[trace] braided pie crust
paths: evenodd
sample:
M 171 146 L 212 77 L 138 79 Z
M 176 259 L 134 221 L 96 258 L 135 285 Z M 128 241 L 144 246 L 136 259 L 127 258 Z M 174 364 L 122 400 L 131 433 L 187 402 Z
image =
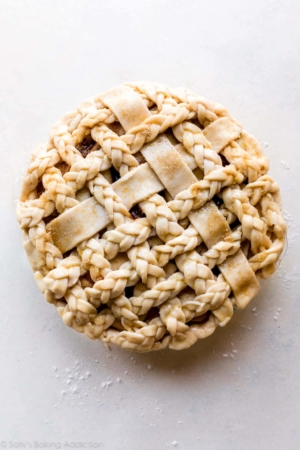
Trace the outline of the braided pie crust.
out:
M 24 181 L 17 209 L 18 219 L 23 232 L 23 243 L 38 286 L 48 302 L 56 307 L 65 324 L 93 339 L 116 344 L 124 348 L 142 352 L 167 348 L 181 350 L 212 334 L 218 326 L 224 327 L 232 317 L 235 308 L 242 310 L 259 291 L 259 279 L 269 277 L 274 271 L 285 242 L 286 227 L 282 214 L 278 184 L 268 174 L 268 161 L 256 139 L 245 131 L 223 106 L 209 101 L 181 88 L 173 89 L 157 83 L 139 82 L 118 86 L 82 103 L 76 111 L 67 114 L 50 130 L 50 141 L 34 150 Z

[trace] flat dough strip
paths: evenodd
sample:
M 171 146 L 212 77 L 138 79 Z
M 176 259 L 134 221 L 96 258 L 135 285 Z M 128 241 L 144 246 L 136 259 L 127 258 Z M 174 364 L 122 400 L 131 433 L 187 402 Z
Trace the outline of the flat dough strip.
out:
M 230 285 L 234 293 L 237 306 L 242 310 L 257 293 L 261 288 L 254 273 L 249 264 L 247 259 L 242 251 L 238 250 L 236 254 L 227 258 L 223 263 L 218 266 L 220 270 Z M 189 219 L 201 236 L 207 247 L 210 248 L 230 233 L 230 229 L 224 217 L 217 207 L 211 200 L 200 209 L 189 214 Z
M 206 245 L 209 249 L 216 244 L 226 236 L 232 232 L 226 220 L 213 201 L 208 201 L 200 210 L 193 211 L 189 214 L 189 218 L 191 222 L 197 230 L 203 239 Z
M 218 153 L 227 145 L 232 141 L 240 137 L 242 131 L 242 127 L 235 121 L 229 117 L 223 117 L 213 122 L 203 130 L 203 133 L 206 138 L 212 145 L 213 150 Z
M 77 246 L 82 241 L 91 237 L 104 228 L 111 222 L 105 209 L 98 203 L 94 197 L 91 197 L 65 212 L 50 222 L 46 228 L 52 238 L 54 245 L 58 247 L 62 253 L 63 253 Z
M 142 148 L 141 152 L 158 177 L 170 194 L 174 197 L 180 192 L 188 188 L 192 184 L 198 181 L 197 179 L 186 163 L 172 144 L 168 138 L 164 135 L 161 135 L 151 143 L 146 145 Z
M 129 209 L 135 204 L 139 202 L 164 189 L 164 185 L 160 182 L 155 173 L 150 167 L 148 163 L 144 163 L 126 174 L 112 185 L 114 191 L 122 200 L 125 206 Z
M 118 86 L 111 89 L 100 95 L 100 97 L 104 104 L 108 106 L 115 115 L 123 127 L 126 132 L 132 128 L 142 123 L 146 119 L 151 116 L 151 114 L 139 95 L 130 88 L 126 86 Z
M 260 286 L 254 273 L 250 266 L 248 261 L 241 249 L 237 253 L 226 258 L 224 262 L 218 266 L 220 270 L 232 288 L 235 296 L 236 303 L 239 309 L 243 309 L 260 290 Z
M 28 236 L 23 235 L 23 245 L 27 255 L 27 257 L 31 266 L 32 270 L 35 272 L 39 270 L 40 268 L 38 258 L 38 252 L 36 248 L 32 243 Z

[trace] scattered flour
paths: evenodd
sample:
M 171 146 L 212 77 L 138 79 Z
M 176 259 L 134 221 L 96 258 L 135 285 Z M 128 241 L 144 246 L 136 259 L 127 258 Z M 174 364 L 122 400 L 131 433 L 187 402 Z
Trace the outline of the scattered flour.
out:
M 284 167 L 282 168 L 289 169 L 290 169 L 290 166 L 284 161 L 280 161 L 280 164 Z

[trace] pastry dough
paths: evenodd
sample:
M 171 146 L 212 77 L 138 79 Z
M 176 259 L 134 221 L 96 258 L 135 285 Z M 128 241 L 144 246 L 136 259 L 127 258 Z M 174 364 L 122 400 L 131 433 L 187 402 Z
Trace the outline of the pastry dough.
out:
M 91 237 L 99 231 L 106 227 L 110 222 L 109 216 L 104 208 L 92 197 L 84 201 L 65 212 L 50 222 L 46 228 L 50 235 L 55 246 L 57 246 L 60 250 L 63 253 L 76 247 L 81 242 Z
M 195 183 L 197 179 L 166 136 L 161 135 L 150 144 L 145 145 L 141 152 L 160 180 L 170 194 L 174 197 L 180 192 L 188 188 L 191 184 Z
M 134 205 L 156 193 L 163 190 L 164 188 L 163 184 L 159 180 L 153 171 L 147 163 L 146 163 L 139 166 L 128 173 L 113 184 L 113 188 L 116 193 L 122 200 L 126 207 L 129 209 Z
M 282 214 L 278 184 L 267 174 L 268 162 L 255 138 L 247 133 L 225 108 L 183 89 L 172 89 L 157 83 L 141 82 L 118 86 L 82 103 L 77 110 L 64 116 L 50 131 L 50 141 L 34 152 L 24 180 L 22 192 L 17 211 L 23 234 L 23 242 L 37 285 L 49 303 L 55 306 L 66 325 L 94 339 L 116 344 L 126 349 L 143 352 L 167 348 L 181 350 L 212 334 L 218 326 L 223 327 L 231 320 L 234 308 L 243 309 L 259 291 L 259 278 L 267 278 L 274 271 L 285 242 L 286 227 Z

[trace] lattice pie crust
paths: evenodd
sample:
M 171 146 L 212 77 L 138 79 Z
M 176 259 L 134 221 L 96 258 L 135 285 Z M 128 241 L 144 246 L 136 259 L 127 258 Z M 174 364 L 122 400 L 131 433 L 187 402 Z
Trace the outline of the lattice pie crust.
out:
M 38 286 L 48 302 L 55 305 L 65 324 L 93 339 L 114 343 L 124 348 L 139 351 L 159 350 L 167 347 L 180 350 L 213 333 L 218 326 L 223 327 L 232 317 L 234 308 L 243 309 L 260 289 L 258 278 L 266 278 L 273 273 L 284 245 L 286 226 L 282 216 L 278 184 L 268 175 L 268 162 L 255 138 L 247 133 L 242 127 L 221 105 L 213 103 L 184 89 L 172 89 L 156 83 L 140 82 L 116 87 L 82 103 L 77 110 L 66 115 L 51 129 L 49 143 L 39 146 L 33 154 L 24 181 L 17 212 L 23 235 L 24 246 Z

